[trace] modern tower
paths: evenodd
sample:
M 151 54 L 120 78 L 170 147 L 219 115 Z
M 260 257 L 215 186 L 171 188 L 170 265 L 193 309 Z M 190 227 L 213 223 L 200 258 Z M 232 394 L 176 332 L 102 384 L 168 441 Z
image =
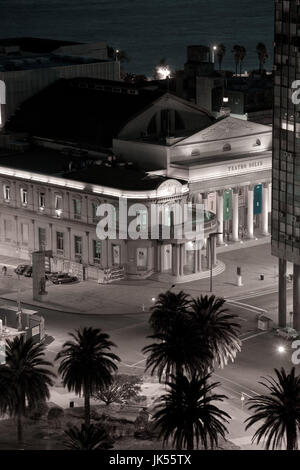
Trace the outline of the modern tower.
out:
M 297 91 L 300 87 L 300 0 L 275 0 L 275 49 L 274 54 L 275 74 L 273 129 L 272 209 L 272 254 L 279 258 L 279 326 L 286 326 L 287 303 L 286 288 L 286 268 L 287 262 L 293 263 L 293 327 L 300 332 L 300 106 L 297 102 L 300 95 Z

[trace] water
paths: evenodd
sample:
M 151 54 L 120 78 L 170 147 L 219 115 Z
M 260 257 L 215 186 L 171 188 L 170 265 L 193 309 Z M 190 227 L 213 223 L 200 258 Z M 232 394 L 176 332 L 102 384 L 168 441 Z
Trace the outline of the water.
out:
M 0 0 L 1 37 L 31 36 L 89 42 L 102 40 L 117 48 L 125 49 L 131 60 L 125 67 L 129 71 L 150 75 L 161 58 L 167 58 L 168 63 L 175 69 L 182 68 L 186 58 L 186 46 L 190 44 L 210 44 L 222 42 L 227 46 L 227 53 L 224 62 L 225 66 L 234 69 L 234 63 L 231 49 L 234 44 L 243 44 L 247 50 L 247 56 L 244 62 L 245 69 L 250 70 L 259 67 L 255 47 L 258 42 L 264 42 L 267 46 L 270 56 L 266 68 L 272 69 L 273 26 L 274 0 L 109 0 Z

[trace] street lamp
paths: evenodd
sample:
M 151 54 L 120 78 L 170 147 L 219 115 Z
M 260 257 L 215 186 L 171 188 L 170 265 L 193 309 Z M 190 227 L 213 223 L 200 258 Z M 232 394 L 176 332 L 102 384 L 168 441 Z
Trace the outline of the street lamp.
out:
M 284 346 L 280 345 L 279 347 L 278 345 L 278 351 L 281 355 L 282 354 L 286 352 L 286 348 Z
M 215 61 L 215 52 L 217 51 L 217 47 L 215 44 L 212 48 L 212 63 L 216 62 Z
M 212 242 L 213 238 L 219 236 L 217 235 L 222 235 L 222 232 L 213 232 L 215 233 L 210 233 L 208 237 L 209 241 L 210 257 L 210 292 L 212 292 L 213 272 L 213 266 L 212 249 Z

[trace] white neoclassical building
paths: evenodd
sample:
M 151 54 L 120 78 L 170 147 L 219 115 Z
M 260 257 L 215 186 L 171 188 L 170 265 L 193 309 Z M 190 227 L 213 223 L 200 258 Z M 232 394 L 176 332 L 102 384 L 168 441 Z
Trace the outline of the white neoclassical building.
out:
M 0 254 L 30 260 L 33 251 L 43 249 L 53 251 L 52 266 L 54 270 L 73 272 L 84 278 L 91 278 L 105 283 L 127 276 L 131 278 L 165 277 L 172 282 L 184 282 L 208 276 L 211 266 L 215 275 L 225 267 L 218 262 L 216 245 L 237 244 L 244 240 L 268 236 L 269 230 L 272 131 L 270 127 L 233 118 L 228 113 L 218 118 L 205 110 L 168 93 L 156 100 L 125 123 L 113 141 L 112 152 L 103 153 L 82 148 L 78 150 L 75 144 L 60 143 L 49 139 L 33 139 L 34 144 L 19 151 L 15 147 L 0 150 Z M 137 202 L 144 204 L 148 210 L 152 204 L 171 213 L 168 224 L 173 229 L 172 208 L 174 204 L 201 203 L 204 208 L 204 244 L 199 244 L 197 239 L 175 238 L 171 229 L 170 238 L 164 239 L 160 234 L 154 239 L 121 239 L 118 232 L 114 240 L 98 240 L 96 229 L 98 221 L 96 210 L 100 204 L 109 202 L 117 208 L 121 197 L 127 199 L 130 205 Z M 218 232 L 218 237 L 211 237 L 208 244 L 209 235 Z M 144 215 L 141 211 L 139 215 L 143 226 Z M 157 219 L 158 227 L 163 225 L 162 219 Z

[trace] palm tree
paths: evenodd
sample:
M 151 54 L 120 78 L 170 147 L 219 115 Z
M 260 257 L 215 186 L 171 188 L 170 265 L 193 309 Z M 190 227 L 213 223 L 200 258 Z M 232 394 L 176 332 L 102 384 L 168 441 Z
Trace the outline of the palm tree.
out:
M 10 368 L 5 364 L 0 366 L 0 414 L 12 413 L 13 406 L 16 400 L 15 391 L 11 388 L 12 380 L 12 372 Z
M 244 46 L 240 46 L 240 77 L 242 74 L 242 68 L 243 62 L 247 54 L 246 48 Z
M 151 375 L 157 374 L 160 381 L 165 373 L 167 379 L 172 375 L 176 375 L 184 373 L 192 375 L 196 372 L 204 372 L 208 367 L 212 360 L 212 355 L 203 341 L 196 324 L 191 318 L 177 316 L 170 324 L 167 330 L 150 336 L 155 342 L 143 348 L 143 354 L 149 354 L 146 363 L 146 370 L 151 370 Z
M 69 427 L 65 432 L 67 438 L 65 442 L 66 447 L 72 450 L 106 450 L 112 448 L 112 442 L 104 427 L 100 425 L 95 426 L 91 425 L 87 426 L 83 423 L 80 429 L 76 426 Z
M 241 58 L 241 46 L 239 45 L 234 45 L 232 51 L 233 54 L 234 52 L 234 57 L 236 72 L 236 77 L 238 74 L 238 66 L 240 62 Z
M 164 444 L 171 440 L 173 445 L 179 450 L 185 448 L 189 451 L 194 449 L 195 443 L 197 450 L 201 444 L 205 449 L 217 447 L 219 436 L 224 439 L 225 435 L 228 431 L 224 423 L 228 423 L 230 416 L 225 412 L 216 407 L 213 402 L 219 401 L 222 402 L 227 396 L 212 393 L 219 384 L 215 383 L 208 384 L 211 375 L 200 378 L 195 375 L 190 379 L 180 374 L 176 377 L 172 377 L 172 382 L 166 383 L 169 389 L 167 393 L 160 398 L 160 404 L 156 407 L 156 411 L 153 417 L 155 421 L 155 425 L 160 431 L 160 436 L 163 440 Z
M 265 63 L 269 56 L 268 55 L 267 49 L 265 44 L 263 43 L 258 43 L 256 47 L 256 51 L 258 55 L 259 63 L 259 69 L 260 73 L 262 73 L 264 66 Z
M 151 309 L 152 312 L 149 321 L 150 324 L 155 333 L 165 332 L 168 328 L 173 319 L 179 315 L 186 315 L 190 302 L 189 296 L 182 291 L 177 294 L 169 290 L 167 292 L 159 294 L 158 299 L 155 304 Z
M 109 339 L 109 335 L 103 333 L 101 329 L 95 329 L 90 327 L 76 330 L 75 333 L 68 333 L 74 340 L 65 342 L 62 349 L 57 355 L 55 360 L 61 360 L 58 370 L 62 377 L 64 386 L 70 391 L 74 391 L 78 395 L 84 394 L 85 418 L 86 427 L 90 425 L 90 397 L 98 390 L 109 385 L 112 380 L 112 373 L 117 370 L 117 366 L 115 362 L 120 360 L 118 356 L 110 352 L 111 348 L 116 346 Z
M 260 382 L 269 392 L 265 395 L 260 395 L 249 399 L 249 410 L 253 410 L 254 414 L 246 420 L 247 424 L 246 429 L 259 422 L 262 422 L 261 426 L 258 428 L 253 437 L 253 441 L 257 440 L 258 444 L 262 439 L 266 439 L 265 446 L 266 450 L 280 448 L 285 440 L 287 450 L 296 450 L 300 431 L 300 376 L 295 376 L 295 368 L 293 367 L 288 375 L 283 367 L 280 371 L 275 369 L 276 378 L 264 378 L 265 382 Z
M 224 308 L 225 300 L 214 295 L 209 296 L 205 295 L 192 300 L 191 307 L 191 314 L 199 329 L 202 337 L 202 342 L 206 345 L 207 349 L 211 351 L 213 360 L 210 365 L 211 368 L 215 362 L 220 368 L 225 366 L 230 359 L 233 363 L 237 353 L 241 350 L 241 342 L 238 336 L 240 324 L 235 321 L 237 316 L 228 312 L 228 309 Z
M 216 54 L 218 59 L 219 69 L 220 72 L 223 60 L 226 54 L 226 46 L 222 43 L 217 46 L 217 50 Z
M 35 408 L 38 403 L 46 401 L 50 396 L 49 388 L 54 384 L 53 379 L 56 375 L 49 369 L 53 365 L 44 359 L 45 355 L 45 346 L 42 344 L 34 344 L 31 338 L 27 340 L 22 336 L 7 341 L 6 350 L 6 366 L 10 372 L 6 374 L 7 384 L 10 388 L 13 401 L 8 408 L 8 412 L 17 417 L 17 433 L 19 446 L 22 447 L 23 443 L 23 418 L 25 414 L 26 406 L 26 401 L 29 408 Z

